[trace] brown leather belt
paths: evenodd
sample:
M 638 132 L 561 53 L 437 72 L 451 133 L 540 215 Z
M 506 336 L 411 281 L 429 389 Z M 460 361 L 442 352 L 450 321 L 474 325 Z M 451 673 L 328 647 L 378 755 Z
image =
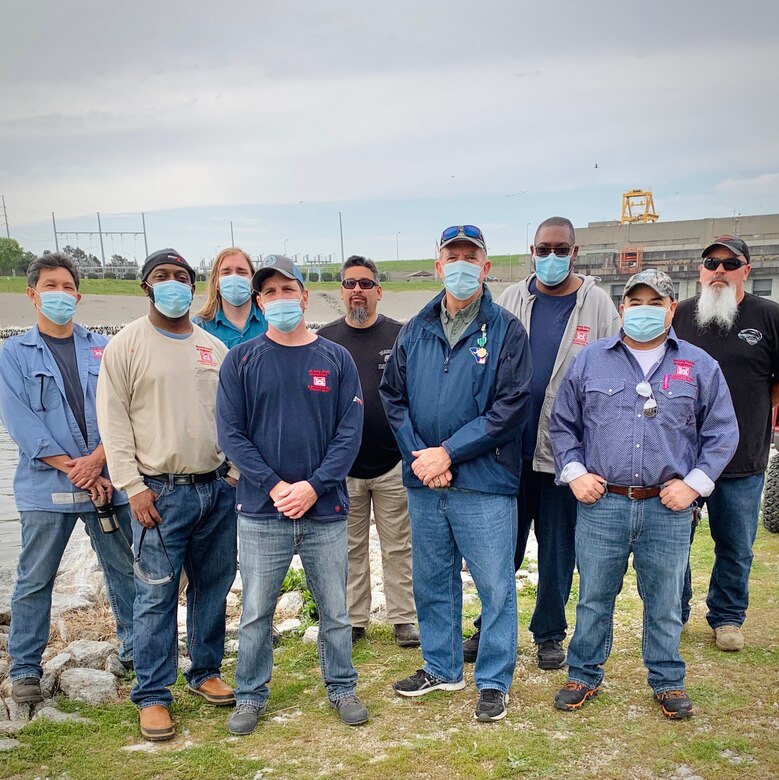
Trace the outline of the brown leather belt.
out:
M 659 496 L 663 486 L 653 486 L 649 487 L 637 486 L 625 486 L 608 483 L 605 490 L 609 493 L 625 496 L 633 500 L 642 500 Z

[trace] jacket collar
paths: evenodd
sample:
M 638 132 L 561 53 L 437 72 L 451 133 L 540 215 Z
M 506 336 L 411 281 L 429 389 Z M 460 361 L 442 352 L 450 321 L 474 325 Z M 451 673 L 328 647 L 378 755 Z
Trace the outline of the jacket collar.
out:
M 42 336 L 39 329 L 38 325 L 36 324 L 20 337 L 20 343 L 29 346 L 40 346 L 43 342 Z M 74 336 L 91 340 L 93 334 L 85 328 L 77 323 L 74 323 Z
M 623 342 L 624 332 L 621 328 L 617 335 L 606 338 L 602 340 L 604 350 L 612 349 Z M 677 350 L 679 349 L 680 341 L 676 335 L 672 327 L 669 328 L 665 343 L 669 343 Z

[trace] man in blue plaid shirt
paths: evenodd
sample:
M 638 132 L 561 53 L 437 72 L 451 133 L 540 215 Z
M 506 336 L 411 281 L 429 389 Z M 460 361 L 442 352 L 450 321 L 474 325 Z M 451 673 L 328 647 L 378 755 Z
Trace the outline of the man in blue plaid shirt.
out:
M 576 550 L 580 589 L 575 631 L 568 650 L 569 679 L 554 699 L 557 709 L 576 710 L 598 692 L 613 639 L 613 611 L 631 552 L 644 609 L 643 659 L 648 671 L 648 682 L 665 716 L 675 719 L 691 716 L 693 707 L 685 692 L 685 666 L 679 652 L 682 623 L 680 606 L 694 501 L 710 494 L 738 444 L 738 430 L 729 391 L 717 362 L 702 350 L 677 338 L 670 326 L 676 306 L 671 278 L 653 268 L 633 275 L 624 287 L 621 334 L 589 344 L 572 363 L 558 392 L 551 419 L 550 432 L 559 483 L 567 483 L 578 500 Z

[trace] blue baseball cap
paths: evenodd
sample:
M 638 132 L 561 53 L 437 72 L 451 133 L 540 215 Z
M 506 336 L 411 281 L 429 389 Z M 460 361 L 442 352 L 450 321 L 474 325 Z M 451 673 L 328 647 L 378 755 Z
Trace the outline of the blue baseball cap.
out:
M 298 282 L 302 288 L 305 288 L 304 280 L 301 272 L 291 258 L 281 255 L 267 255 L 262 262 L 262 266 L 254 275 L 252 279 L 252 288 L 256 293 L 260 293 L 262 281 L 275 273 L 279 273 Z

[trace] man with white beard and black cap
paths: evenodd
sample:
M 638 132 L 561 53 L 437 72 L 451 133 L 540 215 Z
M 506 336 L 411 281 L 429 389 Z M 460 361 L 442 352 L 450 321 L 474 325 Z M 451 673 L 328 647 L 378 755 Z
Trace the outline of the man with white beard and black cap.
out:
M 715 491 L 706 499 L 711 533 L 715 543 L 715 559 L 707 599 L 707 621 L 713 630 L 716 646 L 723 651 L 739 651 L 745 646 L 741 627 L 745 620 L 748 603 L 748 582 L 752 561 L 765 470 L 769 456 L 772 408 L 779 400 L 779 305 L 769 299 L 745 293 L 745 283 L 751 271 L 749 248 L 741 238 L 723 234 L 703 250 L 700 271 L 701 295 L 679 303 L 672 325 L 678 336 L 705 350 L 719 362 L 731 394 L 740 433 L 739 448 L 717 482 Z M 685 623 L 689 619 L 692 591 L 689 564 L 682 599 L 682 616 Z

